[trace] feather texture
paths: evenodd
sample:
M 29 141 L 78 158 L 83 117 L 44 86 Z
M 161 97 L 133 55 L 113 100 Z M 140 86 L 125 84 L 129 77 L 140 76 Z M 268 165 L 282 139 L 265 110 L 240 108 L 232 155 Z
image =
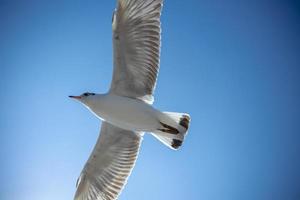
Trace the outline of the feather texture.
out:
M 123 96 L 141 99 L 151 104 L 154 100 L 152 95 L 155 88 L 159 68 L 160 56 L 161 24 L 160 20 L 162 5 L 162 0 L 119 0 L 116 11 L 114 12 L 112 25 L 113 29 L 114 57 L 114 69 L 112 82 L 110 92 Z
M 113 28 L 114 69 L 110 92 L 117 95 L 131 98 L 140 99 L 152 105 L 153 99 L 153 92 L 155 88 L 159 66 L 160 59 L 161 27 L 160 19 L 163 0 L 118 0 L 116 9 L 113 15 L 112 29 Z M 75 200 L 115 200 L 118 196 L 124 186 L 137 158 L 140 145 L 142 138 L 142 133 L 122 129 L 103 121 L 100 135 L 93 151 L 79 177 L 77 183 L 77 190 L 75 196 Z
M 140 145 L 142 138 L 141 133 L 121 129 L 103 121 L 100 135 L 91 155 L 90 156 L 77 182 L 77 190 L 75 196 L 75 200 L 113 200 L 117 199 L 118 195 L 126 183 L 129 176 L 137 158 Z

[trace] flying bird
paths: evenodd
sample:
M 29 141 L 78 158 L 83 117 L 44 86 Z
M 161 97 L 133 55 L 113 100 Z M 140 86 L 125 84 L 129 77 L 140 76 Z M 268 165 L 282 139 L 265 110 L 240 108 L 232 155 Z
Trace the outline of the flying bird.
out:
M 160 19 L 163 0 L 117 0 L 117 6 L 112 17 L 114 70 L 110 90 L 104 94 L 98 94 L 87 92 L 79 96 L 69 96 L 80 102 L 99 118 L 102 120 L 102 126 L 98 140 L 77 181 L 76 187 L 75 200 L 115 200 L 118 196 L 125 185 L 135 163 L 144 133 L 150 133 L 167 146 L 175 150 L 179 148 L 182 144 L 186 135 L 189 125 L 190 117 L 187 113 L 164 112 L 160 111 L 152 106 L 153 100 L 153 93 L 155 88 L 159 67 L 160 55 L 161 23 Z

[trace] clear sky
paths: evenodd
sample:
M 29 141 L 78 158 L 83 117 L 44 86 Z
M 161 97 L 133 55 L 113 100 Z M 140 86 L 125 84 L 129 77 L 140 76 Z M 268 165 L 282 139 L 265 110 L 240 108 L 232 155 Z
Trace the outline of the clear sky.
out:
M 300 22 L 300 4 L 290 0 L 275 1 L 259 0 L 246 1 L 230 0 L 166 0 L 162 17 L 163 26 L 161 67 L 155 94 L 156 100 L 154 106 L 166 111 L 189 112 L 192 118 L 189 134 L 182 149 L 173 152 L 149 135 L 145 136 L 138 160 L 127 185 L 120 196 L 120 200 L 180 200 L 184 199 L 201 200 L 300 200 Z M 87 91 L 100 93 L 108 91 L 112 70 L 111 19 L 116 0 L 28 0 L 24 1 L 10 0 L 0 0 L 0 136 L 0 200 L 65 200 L 73 198 L 76 180 L 98 137 L 100 122 L 80 104 L 66 97 Z

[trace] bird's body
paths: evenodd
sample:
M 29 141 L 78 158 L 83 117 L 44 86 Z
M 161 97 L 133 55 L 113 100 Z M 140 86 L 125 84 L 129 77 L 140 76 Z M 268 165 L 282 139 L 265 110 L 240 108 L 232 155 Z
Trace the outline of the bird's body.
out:
M 182 144 L 187 133 L 189 125 L 190 119 L 189 115 L 184 113 L 162 112 L 152 106 L 153 100 L 153 94 L 159 69 L 160 53 L 160 36 L 161 32 L 160 21 L 162 2 L 164 0 L 117 0 L 117 7 L 113 15 L 112 30 L 113 28 L 114 62 L 114 69 L 111 86 L 109 92 L 105 94 L 85 93 L 79 96 L 70 96 L 83 104 L 99 118 L 103 121 L 100 136 L 93 150 L 78 179 L 75 200 L 115 200 L 126 183 L 128 178 L 135 163 L 139 150 L 143 135 L 146 132 L 150 133 L 171 149 L 177 150 Z
M 159 120 L 163 114 L 152 106 L 140 100 L 120 96 L 107 93 L 109 94 L 98 94 L 91 97 L 88 101 L 88 107 L 95 115 L 101 119 L 118 127 L 128 130 L 148 132 L 153 132 L 157 130 L 161 126 Z

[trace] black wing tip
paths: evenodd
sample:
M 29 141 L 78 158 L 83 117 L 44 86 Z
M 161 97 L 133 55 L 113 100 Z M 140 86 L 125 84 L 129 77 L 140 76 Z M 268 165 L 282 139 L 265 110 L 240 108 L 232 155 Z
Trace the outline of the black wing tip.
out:
M 175 149 L 177 149 L 181 146 L 182 146 L 183 141 L 182 143 L 182 141 L 177 139 L 173 139 L 172 144 L 171 146 Z
M 182 115 L 182 117 L 180 119 L 179 124 L 187 130 L 188 130 L 190 121 L 190 117 L 187 115 Z

